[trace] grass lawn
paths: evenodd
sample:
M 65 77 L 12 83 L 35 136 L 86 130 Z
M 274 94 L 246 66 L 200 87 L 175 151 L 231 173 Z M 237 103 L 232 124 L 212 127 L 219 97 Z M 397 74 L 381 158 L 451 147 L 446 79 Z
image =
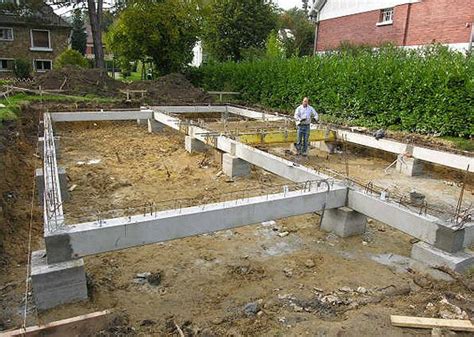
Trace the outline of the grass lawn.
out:
M 107 103 L 111 103 L 118 100 L 111 98 L 104 98 L 93 96 L 88 95 L 84 96 L 74 96 L 52 95 L 45 95 L 41 96 L 35 95 L 30 95 L 23 93 L 10 96 L 6 99 L 4 97 L 0 99 L 0 104 L 2 104 L 0 107 L 0 122 L 4 120 L 11 120 L 16 119 L 18 114 L 20 111 L 20 105 L 30 102 L 42 101 L 53 102 L 86 102 Z

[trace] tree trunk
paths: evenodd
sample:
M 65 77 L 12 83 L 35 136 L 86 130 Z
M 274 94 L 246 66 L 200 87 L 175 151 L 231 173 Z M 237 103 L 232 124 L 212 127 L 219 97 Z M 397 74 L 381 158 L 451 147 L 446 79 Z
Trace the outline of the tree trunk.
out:
M 97 9 L 94 0 L 87 0 L 88 6 L 89 19 L 91 27 L 94 51 L 95 61 L 95 68 L 105 69 L 104 55 L 102 41 L 102 34 L 100 22 L 101 21 L 103 5 L 103 0 L 97 0 Z

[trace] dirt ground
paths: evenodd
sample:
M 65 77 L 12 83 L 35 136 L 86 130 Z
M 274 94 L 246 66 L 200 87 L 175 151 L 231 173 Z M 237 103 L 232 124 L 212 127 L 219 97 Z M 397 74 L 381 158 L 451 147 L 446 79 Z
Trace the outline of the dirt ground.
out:
M 362 236 L 343 239 L 318 230 L 319 215 L 309 214 L 207 235 L 129 249 L 85 258 L 91 296 L 88 302 L 65 305 L 39 314 L 37 322 L 34 308 L 30 307 L 28 323 L 48 322 L 109 308 L 115 309 L 121 319 L 101 336 L 180 336 L 179 328 L 188 336 L 431 336 L 430 330 L 403 329 L 390 326 L 390 314 L 454 318 L 472 318 L 474 314 L 473 273 L 455 280 L 446 274 L 428 270 L 408 258 L 413 239 L 376 221 L 370 221 L 367 233 Z M 148 134 L 145 127 L 128 122 L 57 124 L 56 129 L 61 138 L 61 163 L 68 171 L 71 200 L 65 204 L 66 216 L 70 222 L 88 220 L 88 214 L 100 211 L 101 216 L 121 214 L 107 211 L 131 207 L 141 208 L 144 202 L 190 197 L 202 202 L 210 202 L 220 198 L 221 192 L 264 189 L 270 185 L 284 183 L 284 179 L 253 169 L 251 177 L 231 180 L 219 174 L 220 168 L 214 156 L 201 154 L 189 155 L 184 149 L 182 136 L 170 130 L 155 134 Z M 431 173 L 415 178 L 404 177 L 392 171 L 387 175 L 382 171 L 392 161 L 353 151 L 344 157 L 340 154 L 328 156 L 312 149 L 306 166 L 322 165 L 343 172 L 347 158 L 352 176 L 388 185 L 395 184 L 403 192 L 414 187 L 431 201 L 443 203 L 446 207 L 454 205 L 460 188 L 445 183 L 450 174 Z M 0 276 L 1 304 L 0 329 L 21 325 L 26 261 L 19 259 L 8 262 Z M 21 154 L 28 159 L 27 169 L 32 169 L 36 163 L 31 144 Z M 41 230 L 34 235 L 33 249 L 41 247 Z M 288 147 L 273 147 L 269 151 L 285 155 Z M 155 278 L 143 278 L 136 274 L 150 272 Z M 472 186 L 468 186 L 467 201 L 472 200 Z M 24 241 L 25 230 L 20 236 L 11 236 Z M 18 164 L 18 173 L 24 164 Z M 458 332 L 456 336 L 469 336 Z

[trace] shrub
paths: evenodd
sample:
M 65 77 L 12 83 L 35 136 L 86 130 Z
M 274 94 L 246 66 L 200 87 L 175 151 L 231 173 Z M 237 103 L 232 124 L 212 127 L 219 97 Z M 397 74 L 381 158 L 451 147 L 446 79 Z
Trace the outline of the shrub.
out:
M 64 67 L 65 66 L 70 65 L 77 66 L 83 68 L 89 68 L 90 66 L 89 60 L 81 55 L 81 53 L 76 50 L 71 49 L 67 49 L 59 55 L 56 59 L 54 64 L 55 68 L 60 69 Z
M 19 79 L 27 79 L 31 77 L 32 67 L 31 63 L 29 60 L 25 59 L 17 59 L 15 60 L 14 73 L 15 77 Z
M 211 63 L 191 71 L 190 78 L 196 84 L 207 90 L 229 90 L 241 92 L 243 99 L 250 103 L 256 103 L 275 109 L 292 111 L 305 95 L 312 99 L 312 105 L 322 114 L 323 118 L 341 123 L 371 127 L 390 127 L 412 132 L 457 136 L 468 136 L 474 134 L 474 57 L 455 52 L 440 46 L 431 46 L 421 50 L 406 50 L 390 46 L 386 46 L 376 50 L 369 48 L 354 49 L 346 47 L 329 54 L 312 57 L 248 61 L 242 62 Z

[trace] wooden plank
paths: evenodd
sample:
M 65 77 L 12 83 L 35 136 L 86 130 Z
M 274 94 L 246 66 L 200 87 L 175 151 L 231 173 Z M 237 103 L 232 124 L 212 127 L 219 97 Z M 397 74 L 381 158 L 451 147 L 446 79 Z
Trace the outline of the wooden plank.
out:
M 49 323 L 44 325 L 28 327 L 25 329 L 22 328 L 17 330 L 0 333 L 0 337 L 12 337 L 16 336 L 31 337 L 63 337 L 61 336 L 75 337 L 93 335 L 97 332 L 104 329 L 109 325 L 111 310 L 105 310 L 97 312 L 57 321 Z
M 391 321 L 392 325 L 400 327 L 421 328 L 429 329 L 436 328 L 444 328 L 455 331 L 465 331 L 474 332 L 474 325 L 468 320 L 443 319 L 431 318 L 419 317 L 403 316 L 391 315 Z

